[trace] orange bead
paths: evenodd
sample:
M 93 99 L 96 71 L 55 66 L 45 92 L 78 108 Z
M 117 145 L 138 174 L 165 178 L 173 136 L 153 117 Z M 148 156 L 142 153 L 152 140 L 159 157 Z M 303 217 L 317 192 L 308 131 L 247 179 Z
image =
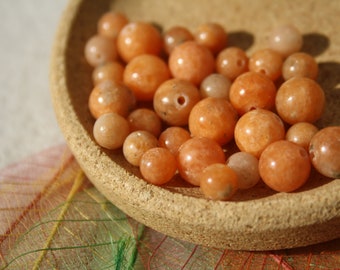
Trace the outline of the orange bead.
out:
M 259 160 L 259 170 L 262 180 L 272 189 L 279 192 L 291 192 L 297 190 L 306 183 L 310 175 L 311 167 L 311 163 L 307 151 L 302 147 L 289 141 L 281 140 L 269 145 L 263 152 Z
M 104 81 L 95 86 L 91 92 L 88 103 L 90 111 L 93 117 L 97 119 L 97 118 L 106 113 L 114 112 L 126 117 L 135 106 L 136 104 L 136 99 L 132 91 L 124 85 L 108 80 L 109 81 Z
M 227 32 L 225 30 L 220 24 L 216 23 L 208 22 L 210 23 L 205 23 L 200 25 L 196 30 L 194 34 L 195 38 L 195 41 L 200 44 L 205 46 L 215 55 L 225 48 L 227 44 L 228 36 Z
M 238 113 L 241 115 L 253 109 L 264 109 L 269 110 L 273 109 L 275 105 L 276 87 L 271 79 L 264 75 L 256 72 L 248 72 L 238 76 L 231 86 L 229 93 L 229 98 L 231 103 Z
M 235 141 L 240 150 L 251 154 L 258 158 L 266 147 L 273 142 L 284 139 L 285 137 L 285 132 L 284 125 L 281 119 L 274 113 L 270 111 L 261 109 L 256 109 L 248 112 L 241 117 L 238 121 L 235 127 Z
M 137 56 L 128 63 L 125 68 L 123 78 L 125 83 L 134 93 L 137 99 L 143 101 L 148 101 L 152 100 L 155 93 L 157 89 L 162 83 L 170 78 L 170 73 L 167 65 L 162 59 L 157 56 L 148 54 L 144 54 Z
M 177 164 L 175 156 L 166 148 L 156 147 L 157 148 L 152 148 L 146 151 L 143 155 L 140 161 L 140 171 L 144 179 L 148 182 L 157 185 L 162 185 L 168 182 L 172 179 L 175 174 L 177 170 Z
M 202 98 L 209 97 L 224 98 L 228 100 L 229 100 L 229 92 L 231 85 L 231 81 L 225 76 L 221 74 L 215 73 L 213 73 L 206 77 L 202 82 L 200 86 L 200 91 Z
M 96 85 L 106 80 L 111 80 L 116 82 L 121 83 L 123 82 L 123 78 L 124 66 L 118 62 L 108 62 L 104 64 L 99 66 L 98 66 L 94 69 L 92 74 L 92 78 L 94 85 Z
M 269 49 L 262 49 L 254 52 L 252 56 L 249 59 L 249 71 L 252 71 L 260 73 L 267 76 L 268 77 L 272 80 L 274 81 L 278 79 L 281 75 L 282 71 L 283 59 L 281 55 L 277 52 L 273 50 Z
M 204 46 L 197 43 L 193 41 L 187 41 L 177 46 L 172 52 L 169 57 L 169 67 L 173 77 L 190 81 L 198 87 L 204 78 L 214 72 L 215 66 L 215 62 L 213 54 Z
M 178 166 L 178 170 L 182 178 L 189 183 L 196 186 L 200 186 L 200 182 L 199 175 L 203 169 L 210 165 L 216 163 L 225 164 L 225 156 L 223 150 L 220 145 L 213 140 L 206 138 L 200 137 L 196 137 L 190 139 L 183 143 L 178 152 L 177 158 Z
M 313 136 L 318 132 L 318 128 L 312 124 L 310 123 L 304 122 L 300 122 L 293 125 L 287 130 L 286 135 L 286 140 L 290 141 L 299 145 L 306 149 L 308 152 L 310 142 Z
M 216 62 L 216 71 L 230 79 L 232 81 L 236 79 L 239 75 L 248 71 L 248 61 L 249 61 L 248 57 L 245 52 L 245 51 L 240 48 L 236 47 L 228 47 L 223 50 L 217 55 Z
M 295 77 L 283 83 L 280 87 L 277 92 L 276 99 L 276 108 L 278 113 L 282 119 L 286 122 L 290 124 L 294 124 L 300 122 L 307 122 L 312 123 L 319 119 L 323 112 L 325 105 L 325 95 L 323 90 L 318 83 L 311 79 L 304 77 Z
M 238 188 L 238 180 L 237 175 L 234 170 L 227 166 L 223 164 L 212 164 L 204 169 L 202 173 L 199 176 L 200 185 L 200 189 L 206 198 L 213 200 L 224 200 L 222 201 L 229 200 L 235 194 Z
M 191 138 L 191 136 L 189 132 L 185 129 L 180 127 L 172 126 L 174 127 L 169 127 L 162 132 L 159 137 L 159 145 L 162 147 L 169 149 L 172 154 L 177 155 L 179 149 L 182 144 Z
M 204 99 L 203 99 L 194 106 L 190 113 L 188 126 L 192 136 L 197 137 L 205 137 L 213 140 L 222 145 L 226 144 L 232 140 L 234 135 L 234 129 L 238 119 L 238 115 L 230 103 L 225 99 L 209 97 Z
M 142 54 L 148 54 L 159 55 L 162 49 L 162 37 L 159 31 L 152 25 L 148 23 L 144 22 L 131 22 L 126 25 L 119 33 L 117 39 L 117 46 L 118 52 L 120 56 L 125 62 L 129 62 L 135 57 Z
M 200 99 L 200 95 L 198 90 L 196 86 L 188 81 L 180 79 L 170 79 L 161 84 L 158 88 L 154 96 L 153 103 L 154 109 L 160 118 L 170 125 L 182 126 L 187 125 L 190 112 L 194 106 Z
M 121 30 L 129 21 L 125 15 L 121 13 L 117 12 L 109 11 L 102 15 L 98 21 L 97 28 L 97 32 L 101 35 L 112 38 L 116 38 L 118 34 Z
M 179 45 L 187 41 L 195 39 L 194 38 L 194 37 L 190 31 L 187 28 L 179 26 L 174 26 L 169 29 L 165 32 L 163 36 L 164 44 L 164 49 L 167 54 L 170 55 L 174 48 Z
M 127 118 L 128 121 L 130 125 L 131 131 L 145 130 L 151 133 L 155 136 L 158 137 L 161 132 L 162 125 L 161 120 L 157 114 L 153 110 L 145 108 L 138 108 L 131 112 Z

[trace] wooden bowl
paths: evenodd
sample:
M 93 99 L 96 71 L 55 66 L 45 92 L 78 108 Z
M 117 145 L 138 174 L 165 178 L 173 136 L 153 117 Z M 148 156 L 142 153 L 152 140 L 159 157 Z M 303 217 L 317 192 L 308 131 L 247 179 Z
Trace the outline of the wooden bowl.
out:
M 209 21 L 219 22 L 229 31 L 229 45 L 235 45 L 247 50 L 248 55 L 256 49 L 265 47 L 266 35 L 275 25 L 290 22 L 298 27 L 304 35 L 304 45 L 303 50 L 315 56 L 320 64 L 320 83 L 326 94 L 328 105 L 323 117 L 318 123 L 319 127 L 340 124 L 340 47 L 339 22 L 340 6 L 337 0 L 324 2 L 315 0 L 301 2 L 264 0 L 258 1 L 219 0 L 195 1 L 119 0 L 115 1 L 71 0 L 60 23 L 54 46 L 51 67 L 51 91 L 56 114 L 61 129 L 70 148 L 83 170 L 96 187 L 114 204 L 127 214 L 143 224 L 172 237 L 212 247 L 247 250 L 271 250 L 304 246 L 334 239 L 340 237 L 340 179 L 328 179 L 314 172 L 308 183 L 299 191 L 291 193 L 275 193 L 261 183 L 251 190 L 238 192 L 231 202 L 208 201 L 202 197 L 197 187 L 191 187 L 176 179 L 165 186 L 159 187 L 148 184 L 140 178 L 139 172 L 125 161 L 120 151 L 106 151 L 95 143 L 92 134 L 93 120 L 87 106 L 88 97 L 92 88 L 91 75 L 92 69 L 86 62 L 83 55 L 85 42 L 96 32 L 96 24 L 99 17 L 110 8 L 126 13 L 130 20 L 152 21 L 166 28 L 175 25 L 184 25 L 193 30 L 198 24 Z

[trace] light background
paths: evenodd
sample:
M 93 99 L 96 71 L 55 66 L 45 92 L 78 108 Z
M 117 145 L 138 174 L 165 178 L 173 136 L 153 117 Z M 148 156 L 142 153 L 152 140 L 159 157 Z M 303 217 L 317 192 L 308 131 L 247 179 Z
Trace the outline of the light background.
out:
M 51 50 L 57 27 L 63 11 L 67 4 L 68 0 L 0 0 L 0 84 L 0 168 L 40 151 L 48 147 L 64 141 L 56 121 L 51 101 L 49 86 L 49 70 Z

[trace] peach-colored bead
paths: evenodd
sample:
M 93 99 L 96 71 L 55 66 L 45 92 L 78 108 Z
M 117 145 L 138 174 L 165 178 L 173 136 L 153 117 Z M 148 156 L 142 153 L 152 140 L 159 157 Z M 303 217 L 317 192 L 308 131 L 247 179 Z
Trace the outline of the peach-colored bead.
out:
M 224 28 L 220 24 L 216 23 L 209 22 L 207 23 L 201 24 L 196 30 L 194 34 L 195 40 L 198 43 L 205 46 L 215 55 L 220 52 L 220 51 L 226 47 L 228 39 L 228 35 Z
M 245 51 L 240 48 L 236 47 L 228 47 L 223 50 L 217 55 L 216 60 L 216 71 L 230 79 L 232 81 L 236 79 L 239 75 L 248 71 L 248 61 L 249 61 L 248 57 L 245 52 Z
M 159 145 L 168 149 L 174 154 L 177 155 L 178 151 L 178 150 L 183 143 L 191 138 L 191 136 L 189 132 L 185 129 L 181 127 L 172 126 L 174 127 L 169 127 L 162 132 L 159 137 Z
M 170 78 L 170 72 L 166 63 L 159 57 L 154 55 L 146 54 L 141 55 L 137 56 L 128 63 L 125 68 L 123 78 L 125 83 L 134 93 L 137 99 L 143 101 L 148 101 L 152 100 L 155 93 L 157 89 L 162 83 Z
M 136 99 L 132 91 L 124 85 L 111 81 L 107 80 L 102 82 L 95 86 L 91 92 L 88 103 L 90 111 L 93 117 L 97 118 L 105 113 L 114 112 L 126 117 L 135 106 L 136 104 Z
M 265 75 L 274 81 L 278 79 L 281 75 L 282 72 L 283 58 L 279 53 L 271 49 L 263 49 L 255 51 L 249 59 L 249 71 L 252 71 L 260 73 Z
M 323 90 L 318 83 L 311 79 L 304 77 L 293 77 L 281 85 L 277 92 L 276 99 L 276 109 L 279 115 L 286 123 L 293 124 L 300 122 L 307 122 L 312 123 L 319 119 L 323 112 L 325 105 L 325 95 Z
M 290 141 L 299 145 L 306 149 L 308 152 L 310 142 L 313 136 L 318 132 L 318 128 L 314 125 L 310 123 L 304 122 L 300 122 L 293 125 L 287 130 L 286 135 L 286 140 Z
M 186 28 L 181 26 L 174 26 L 169 29 L 165 32 L 163 36 L 164 44 L 164 49 L 167 54 L 170 55 L 174 48 L 179 45 L 185 42 L 186 41 L 192 40 L 195 38 L 194 37 L 190 31 Z
M 198 87 L 204 78 L 214 72 L 215 66 L 215 62 L 213 54 L 205 46 L 201 45 L 194 41 L 187 41 L 177 46 L 172 52 L 169 57 L 169 67 L 173 77 L 190 81 Z
M 130 133 L 126 138 L 123 145 L 123 154 L 127 161 L 131 164 L 135 166 L 139 166 L 142 155 L 148 150 L 150 149 L 158 146 L 158 141 L 156 137 L 154 135 L 147 131 L 139 130 L 140 131 L 135 131 Z
M 93 133 L 95 141 L 101 146 L 108 149 L 113 150 L 122 147 L 124 141 L 130 132 L 130 129 L 128 121 L 120 115 L 116 113 L 108 113 L 100 116 L 95 122 L 93 129 Z
M 231 103 L 238 113 L 241 115 L 253 109 L 257 109 L 257 108 L 270 110 L 274 108 L 275 105 L 276 87 L 272 80 L 266 76 L 262 74 L 255 72 L 250 71 L 243 74 L 236 78 L 229 91 L 229 98 Z
M 209 97 L 198 102 L 193 108 L 190 113 L 188 126 L 192 136 L 199 137 L 205 137 L 211 139 L 215 141 L 221 145 L 225 144 L 229 142 L 233 139 L 234 133 L 234 129 L 238 119 L 238 116 L 235 110 L 229 102 L 225 99 Z
M 213 73 L 205 78 L 202 82 L 200 86 L 200 91 L 202 98 L 209 97 L 224 98 L 228 100 L 229 100 L 229 92 L 231 85 L 231 81 L 225 76 L 221 74 L 217 73 Z
M 121 13 L 117 12 L 109 11 L 102 15 L 98 21 L 97 26 L 97 32 L 101 35 L 106 36 L 112 38 L 116 38 L 118 34 L 121 30 L 129 21 L 125 15 Z
M 162 37 L 160 33 L 152 24 L 144 22 L 129 22 L 119 33 L 117 39 L 117 48 L 120 56 L 125 62 L 129 62 L 131 60 L 135 57 L 142 54 L 148 54 L 159 55 L 161 51 L 163 44 Z
M 157 114 L 153 110 L 146 108 L 138 108 L 131 112 L 127 118 L 128 121 L 130 125 L 131 131 L 144 130 L 148 131 L 154 135 L 154 136 L 158 137 L 161 132 L 162 125 L 161 120 Z
M 196 86 L 190 82 L 185 80 L 175 78 L 166 81 L 159 86 L 154 96 L 153 102 L 154 110 L 159 116 L 163 120 L 170 125 L 174 125 L 181 126 L 187 125 L 190 112 L 194 106 L 200 99 L 200 95 L 198 90 Z
M 107 62 L 114 61 L 116 60 L 118 56 L 117 49 L 115 43 L 113 39 L 98 35 L 94 35 L 86 42 L 84 52 L 85 58 L 90 65 L 94 67 L 103 64 Z
M 235 141 L 240 150 L 251 154 L 258 158 L 259 158 L 264 149 L 271 143 L 275 141 L 281 140 L 285 138 L 285 130 L 284 125 L 281 119 L 274 113 L 270 111 L 261 109 L 256 109 L 248 112 L 243 115 L 238 121 L 235 127 Z
M 94 85 L 96 85 L 106 80 L 111 80 L 120 83 L 124 82 L 123 81 L 123 77 L 124 67 L 121 63 L 117 62 L 108 62 L 104 64 L 99 66 L 98 66 L 93 70 L 92 74 L 92 78 Z

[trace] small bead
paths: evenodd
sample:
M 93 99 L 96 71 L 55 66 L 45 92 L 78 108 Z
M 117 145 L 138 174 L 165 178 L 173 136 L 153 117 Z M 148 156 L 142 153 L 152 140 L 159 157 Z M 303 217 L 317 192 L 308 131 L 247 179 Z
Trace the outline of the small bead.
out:
M 291 192 L 297 190 L 306 183 L 310 175 L 311 167 L 311 163 L 307 151 L 302 147 L 289 141 L 281 140 L 269 145 L 263 152 L 259 160 L 259 170 L 262 180 L 272 189 L 279 192 Z
M 226 144 L 232 140 L 234 135 L 234 129 L 238 119 L 238 116 L 235 110 L 229 102 L 225 99 L 209 97 L 201 100 L 194 106 L 190 113 L 188 126 L 192 136 L 199 137 L 205 137 L 213 140 L 222 145 Z
M 215 66 L 215 62 L 213 54 L 204 46 L 197 43 L 193 41 L 187 41 L 177 46 L 172 52 L 169 57 L 169 67 L 172 74 L 174 78 L 184 79 L 189 81 L 197 86 L 202 82 L 204 78 L 214 72 Z
M 302 36 L 300 32 L 297 28 L 292 25 L 286 24 L 288 25 L 283 25 L 278 27 L 271 32 L 268 38 L 268 47 L 279 53 L 284 57 L 286 57 L 293 53 L 297 52 L 301 49 L 303 44 L 303 40 Z
M 104 64 L 104 63 L 116 60 L 118 56 L 117 51 L 117 49 L 115 43 L 113 39 L 98 35 L 94 35 L 86 42 L 84 52 L 85 58 L 89 64 L 93 67 Z
M 169 127 L 162 132 L 159 137 L 159 145 L 162 147 L 169 149 L 172 154 L 177 155 L 179 149 L 182 144 L 191 138 L 191 136 L 189 132 L 185 129 L 180 127 L 172 126 L 174 127 Z
M 144 54 L 137 56 L 128 63 L 125 68 L 123 78 L 125 83 L 134 93 L 137 99 L 141 101 L 151 101 L 157 89 L 162 83 L 170 78 L 170 72 L 167 65 L 164 60 L 157 56 L 148 54 Z
M 235 127 L 235 141 L 240 150 L 251 154 L 258 158 L 266 147 L 273 142 L 285 139 L 285 132 L 284 125 L 281 119 L 274 113 L 270 111 L 261 109 L 256 109 L 248 112 L 243 115 L 238 121 Z
M 201 98 L 198 90 L 196 86 L 188 81 L 183 80 L 174 78 L 166 81 L 158 87 L 154 97 L 153 102 L 154 109 L 160 118 L 170 125 L 182 126 L 187 125 L 190 112 L 194 106 Z
M 113 150 L 122 147 L 124 141 L 130 132 L 129 124 L 125 118 L 120 115 L 116 113 L 106 113 L 108 114 L 101 115 L 95 122 L 93 129 L 93 133 L 95 141 L 101 146 L 108 149 Z
M 213 200 L 224 200 L 222 201 L 229 200 L 235 194 L 238 188 L 238 179 L 237 175 L 234 170 L 227 166 L 223 164 L 212 164 L 204 169 L 202 173 L 199 176 L 200 185 L 200 189 L 206 198 Z
M 223 98 L 229 100 L 229 90 L 231 86 L 231 81 L 225 76 L 221 74 L 215 73 L 213 73 L 205 78 L 202 82 L 200 86 L 200 91 L 201 95 L 204 99 L 206 97 L 210 97 Z
M 275 98 L 277 90 L 275 85 L 271 79 L 264 75 L 256 72 L 249 71 L 237 77 L 233 84 L 231 86 L 229 93 L 229 98 L 231 103 L 240 116 L 247 112 L 253 109 L 263 109 L 270 110 L 275 107 Z
M 147 182 L 157 185 L 162 185 L 168 182 L 172 179 L 175 174 L 177 170 L 177 164 L 175 156 L 166 148 L 156 147 L 158 148 L 152 148 L 146 151 L 143 155 L 140 162 L 140 170 L 143 177 Z
M 131 131 L 145 130 L 153 134 L 154 136 L 158 137 L 161 132 L 162 125 L 161 120 L 157 114 L 153 110 L 146 108 L 138 108 L 131 112 L 127 118 L 128 121 L 130 125 Z
M 294 77 L 287 81 L 282 84 L 278 90 L 276 96 L 276 108 L 279 115 L 286 123 L 293 124 L 300 122 L 306 122 L 313 123 L 320 118 L 323 112 L 325 105 L 325 95 L 323 90 L 318 83 L 311 79 L 304 77 Z
M 245 52 L 245 51 L 237 47 L 228 47 L 223 50 L 217 55 L 216 62 L 216 68 L 217 72 L 225 76 L 231 80 L 232 81 L 236 79 L 239 75 L 248 71 L 248 61 L 249 61 L 248 57 Z
M 118 62 L 108 62 L 106 63 L 98 66 L 94 69 L 92 74 L 92 78 L 94 85 L 96 85 L 106 80 L 111 80 L 115 82 L 121 83 L 123 82 L 123 78 L 124 66 Z
M 294 53 L 287 57 L 283 64 L 282 69 L 282 75 L 285 81 L 293 77 L 306 77 L 311 79 L 316 80 L 316 79 L 318 75 L 318 65 L 315 59 L 310 55 L 306 53 L 302 52 L 296 52 L 298 53 Z
M 201 137 L 196 137 L 190 139 L 183 143 L 178 152 L 177 158 L 178 166 L 178 170 L 182 178 L 189 183 L 196 186 L 200 186 L 200 181 L 198 177 L 202 170 L 208 166 L 215 163 L 225 164 L 225 156 L 223 150 L 220 145 L 213 140 L 207 138 Z
M 124 85 L 108 80 L 109 81 L 104 81 L 95 86 L 91 92 L 89 99 L 89 108 L 91 113 L 94 118 L 97 118 L 106 113 L 114 112 L 126 117 L 136 105 L 136 99 L 132 91 Z
M 159 55 L 161 51 L 162 47 L 162 37 L 159 31 L 152 25 L 148 23 L 144 22 L 130 22 L 122 29 L 118 35 L 117 40 L 117 47 L 119 54 L 123 60 L 127 63 L 135 57 L 142 54 L 148 54 Z
M 116 38 L 118 34 L 121 30 L 129 21 L 125 15 L 121 13 L 117 12 L 109 11 L 102 15 L 98 21 L 97 28 L 97 32 L 101 35 L 111 38 Z
M 318 172 L 327 177 L 332 178 L 340 178 L 340 126 L 331 126 L 322 129 L 317 133 L 313 137 L 310 143 L 309 152 L 312 163 Z
M 148 131 L 144 131 L 140 130 L 141 131 L 135 131 L 130 133 L 126 138 L 123 145 L 123 154 L 127 161 L 131 164 L 135 166 L 139 166 L 142 155 L 148 150 L 150 149 L 158 146 L 158 141 L 156 137 Z
M 204 45 L 206 47 L 215 55 L 219 53 L 220 51 L 226 47 L 228 38 L 228 35 L 224 28 L 219 24 L 218 23 L 214 23 L 208 22 L 210 23 L 205 23 L 200 25 L 196 30 L 194 34 L 195 40 L 198 44 Z
M 174 48 L 179 45 L 187 41 L 195 39 L 194 38 L 194 37 L 190 31 L 187 28 L 179 26 L 174 26 L 167 30 L 163 35 L 164 45 L 165 52 L 169 55 L 170 55 Z
M 228 159 L 226 163 L 226 165 L 235 171 L 238 177 L 238 185 L 240 189 L 248 189 L 254 186 L 259 182 L 260 178 L 258 166 L 259 161 L 256 157 L 248 153 L 244 152 L 238 152 L 236 153 L 231 155 Z
M 304 122 L 300 122 L 293 125 L 287 130 L 286 135 L 286 140 L 290 141 L 299 145 L 306 149 L 308 152 L 310 142 L 313 136 L 318 132 L 318 128 L 312 124 L 310 123 Z

